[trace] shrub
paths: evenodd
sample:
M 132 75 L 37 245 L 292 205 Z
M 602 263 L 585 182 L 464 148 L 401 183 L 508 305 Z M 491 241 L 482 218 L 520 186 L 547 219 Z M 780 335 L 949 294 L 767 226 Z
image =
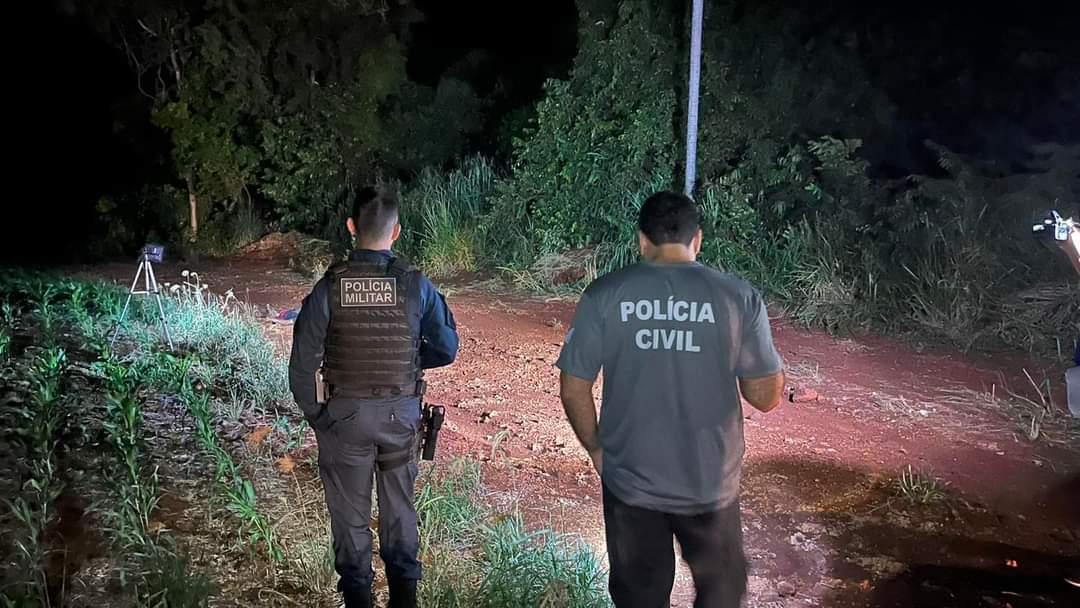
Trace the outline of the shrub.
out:
M 632 231 L 632 216 L 627 211 L 633 196 L 657 185 L 670 186 L 673 174 L 675 93 L 673 20 L 667 9 L 648 3 L 622 3 L 615 19 L 593 19 L 588 13 L 581 16 L 579 52 L 568 81 L 550 80 L 545 85 L 545 97 L 537 106 L 537 126 L 514 144 L 514 177 L 501 182 L 483 229 L 486 250 L 504 264 L 525 269 L 537 255 L 608 242 L 618 242 L 618 237 Z
M 463 271 L 475 271 L 481 254 L 477 233 L 478 218 L 486 211 L 496 180 L 496 171 L 491 161 L 479 156 L 466 159 L 458 169 L 442 175 L 431 169 L 424 170 L 402 196 L 403 236 L 400 249 L 431 276 L 440 277 Z

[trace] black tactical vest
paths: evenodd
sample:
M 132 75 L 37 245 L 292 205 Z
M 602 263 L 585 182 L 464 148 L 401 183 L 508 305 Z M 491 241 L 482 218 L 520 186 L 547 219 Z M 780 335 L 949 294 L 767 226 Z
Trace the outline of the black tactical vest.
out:
M 335 264 L 327 273 L 330 283 L 330 319 L 326 338 L 323 369 L 325 380 L 332 388 L 334 395 L 357 398 L 415 394 L 424 375 L 419 358 L 421 312 L 420 307 L 420 272 L 400 258 L 377 260 L 351 260 Z

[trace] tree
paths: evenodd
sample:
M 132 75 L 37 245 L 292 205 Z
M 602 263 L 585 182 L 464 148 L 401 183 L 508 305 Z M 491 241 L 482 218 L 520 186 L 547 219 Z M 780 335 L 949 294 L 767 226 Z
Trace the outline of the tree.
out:
M 602 2 L 580 5 L 579 51 L 568 80 L 550 80 L 545 84 L 545 97 L 537 106 L 537 126 L 514 143 L 514 176 L 501 184 L 490 219 L 492 246 L 518 263 L 527 263 L 532 255 L 605 242 L 632 231 L 632 198 L 644 189 L 671 185 L 675 139 L 673 125 L 675 104 L 674 83 L 674 18 L 670 10 L 649 1 L 626 1 L 616 6 Z M 520 232 L 520 238 L 508 237 L 507 230 Z M 530 242 L 536 249 L 521 246 Z

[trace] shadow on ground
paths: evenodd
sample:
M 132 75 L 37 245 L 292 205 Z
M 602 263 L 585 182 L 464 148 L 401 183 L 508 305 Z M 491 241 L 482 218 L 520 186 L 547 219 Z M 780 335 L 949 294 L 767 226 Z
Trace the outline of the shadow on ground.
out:
M 748 551 L 752 565 L 749 606 L 765 608 L 798 606 L 908 608 L 1019 608 L 1080 606 L 1080 590 L 1065 580 L 1080 577 L 1080 476 L 1072 476 L 1046 496 L 1031 496 L 1030 507 L 1016 513 L 998 513 L 944 486 L 941 496 L 925 504 L 914 503 L 902 497 L 893 478 L 818 460 L 772 459 L 747 463 L 743 501 Z M 1046 517 L 1044 506 L 1049 499 L 1075 505 L 1068 519 Z

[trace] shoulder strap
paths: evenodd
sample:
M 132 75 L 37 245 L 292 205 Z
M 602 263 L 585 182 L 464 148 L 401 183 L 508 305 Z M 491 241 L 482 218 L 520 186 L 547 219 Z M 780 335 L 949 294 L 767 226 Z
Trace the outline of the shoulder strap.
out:
M 400 276 L 420 271 L 403 256 L 396 256 L 391 262 L 388 267 L 388 272 Z
M 349 267 L 349 260 L 347 259 L 338 262 L 330 266 L 327 271 L 327 276 L 340 276 L 346 273 Z

